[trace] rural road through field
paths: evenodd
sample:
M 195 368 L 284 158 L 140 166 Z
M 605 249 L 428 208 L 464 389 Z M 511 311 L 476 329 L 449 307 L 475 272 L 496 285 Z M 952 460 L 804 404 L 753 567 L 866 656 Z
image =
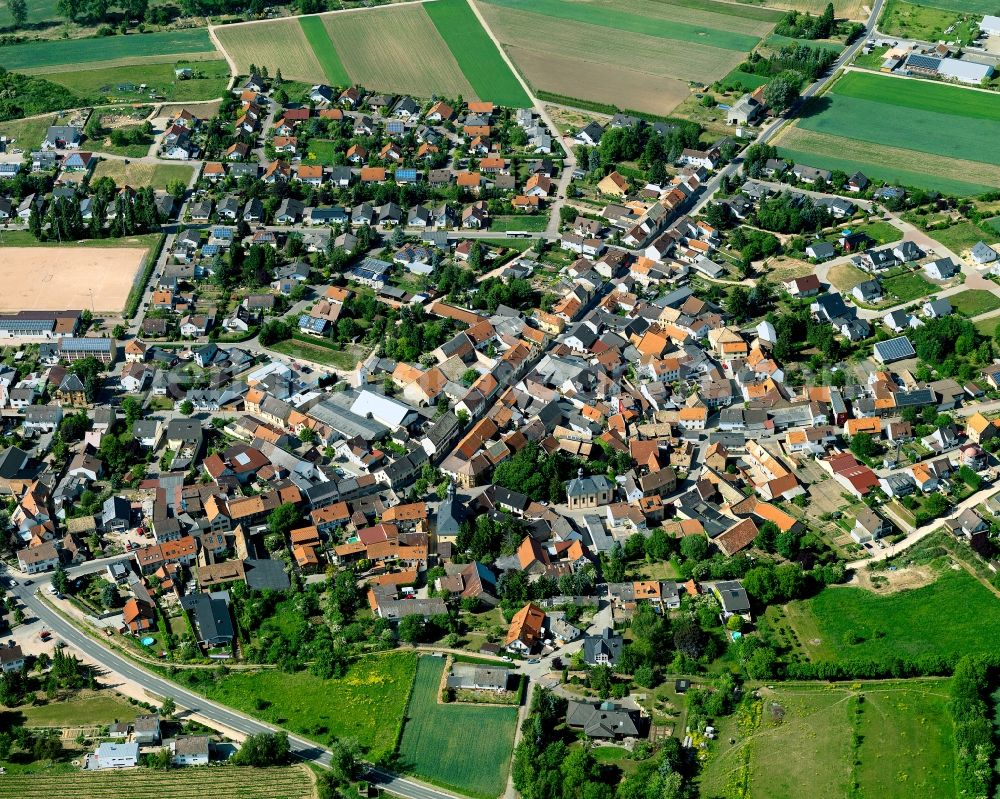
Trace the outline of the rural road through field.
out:
M 119 655 L 77 628 L 57 613 L 35 593 L 39 585 L 48 586 L 51 581 L 43 578 L 36 580 L 34 585 L 26 586 L 21 582 L 22 576 L 8 570 L 9 574 L 19 581 L 9 592 L 23 603 L 29 615 L 40 619 L 56 637 L 123 679 L 140 686 L 154 697 L 172 697 L 178 707 L 214 721 L 223 728 L 245 735 L 274 732 L 279 729 L 211 701 L 147 670 Z M 455 799 L 458 795 L 377 769 L 372 769 L 372 780 L 392 793 L 404 799 Z M 317 744 L 289 734 L 289 741 L 293 755 L 323 767 L 330 766 L 330 752 Z

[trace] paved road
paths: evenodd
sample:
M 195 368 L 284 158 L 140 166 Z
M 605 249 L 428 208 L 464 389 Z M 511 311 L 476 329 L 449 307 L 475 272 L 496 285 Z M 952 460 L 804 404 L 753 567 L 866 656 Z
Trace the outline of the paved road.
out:
M 846 67 L 862 47 L 867 38 L 875 29 L 875 25 L 885 0 L 876 0 L 866 23 L 866 32 L 858 37 L 857 41 L 846 49 L 834 63 L 827 74 L 816 81 L 804 90 L 796 107 L 797 109 L 810 98 L 816 95 L 831 82 L 838 71 Z M 734 175 L 742 164 L 742 157 L 737 157 L 703 185 L 703 190 L 691 213 L 698 213 L 716 193 L 720 186 L 723 178 Z M 784 127 L 795 119 L 794 110 L 775 120 L 771 125 L 761 130 L 754 142 L 762 145 L 774 138 Z
M 846 569 L 853 570 L 863 568 L 869 563 L 881 561 L 894 557 L 940 528 L 945 521 L 957 518 L 964 511 L 977 506 L 1000 492 L 1000 485 L 994 485 L 988 489 L 979 491 L 957 504 L 950 515 L 936 519 L 914 530 L 898 542 L 874 553 L 871 557 L 846 563 Z
M 278 729 L 208 700 L 127 660 L 78 629 L 53 610 L 33 592 L 51 583 L 47 577 L 33 578 L 33 586 L 25 586 L 22 582 L 10 590 L 33 616 L 41 620 L 55 636 L 108 670 L 141 687 L 155 697 L 172 697 L 178 707 L 215 721 L 225 729 L 246 735 L 273 732 Z M 458 795 L 375 769 L 373 780 L 404 799 L 454 799 Z M 289 741 L 294 755 L 323 767 L 330 766 L 330 752 L 314 743 L 290 734 Z

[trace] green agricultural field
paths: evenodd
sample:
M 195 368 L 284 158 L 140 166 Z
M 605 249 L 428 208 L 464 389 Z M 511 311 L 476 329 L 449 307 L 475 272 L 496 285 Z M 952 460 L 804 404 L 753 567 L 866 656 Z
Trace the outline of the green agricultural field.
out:
M 880 101 L 862 99 L 839 94 L 834 91 L 818 99 L 811 109 L 806 111 L 797 124 L 801 129 L 873 143 L 966 160 L 1000 165 L 1000 149 L 991 144 L 1000 140 L 1000 120 L 973 119 L 959 115 L 904 107 Z
M 157 33 L 66 40 L 33 42 L 0 47 L 0 64 L 11 70 L 22 70 L 60 65 L 75 65 L 124 59 L 135 60 L 149 56 L 163 56 L 175 54 L 212 53 L 215 48 L 205 28 L 198 28 Z
M 503 792 L 509 770 L 518 712 L 514 707 L 488 707 L 455 703 L 443 704 L 438 701 L 438 694 L 445 662 L 443 658 L 424 656 L 419 661 L 399 749 L 399 762 L 407 772 L 430 782 L 479 799 L 493 799 Z
M 323 19 L 318 16 L 299 17 L 300 24 L 308 42 L 325 72 L 327 81 L 334 86 L 347 86 L 350 82 L 350 77 L 344 67 L 323 23 Z
M 390 754 L 395 745 L 416 667 L 416 657 L 413 653 L 396 652 L 362 658 L 352 662 L 345 677 L 326 681 L 305 670 L 289 674 L 274 670 L 232 672 L 219 681 L 196 682 L 190 685 L 211 699 L 289 730 L 325 743 L 331 735 L 341 738 L 356 738 L 363 750 L 367 760 L 377 761 Z
M 479 98 L 512 107 L 524 107 L 532 105 L 530 99 L 465 0 L 437 0 L 424 6 L 425 10 Z
M 315 779 L 305 765 L 261 769 L 230 766 L 220 767 L 188 767 L 167 772 L 145 769 L 118 771 L 86 772 L 77 769 L 67 774 L 35 774 L 23 776 L 6 775 L 0 783 L 0 796 L 15 799 L 50 799 L 54 796 L 76 797 L 80 799 L 147 799 L 153 795 L 161 799 L 189 799 L 193 797 L 225 796 L 234 799 L 312 799 L 315 795 Z
M 847 657 L 886 661 L 895 657 L 910 658 L 926 655 L 955 658 L 965 654 L 994 651 L 995 641 L 1000 640 L 1000 600 L 977 580 L 963 571 L 946 570 L 931 585 L 883 596 L 859 588 L 843 587 L 829 588 L 809 600 L 791 602 L 785 608 L 786 616 L 803 648 L 813 661 L 836 661 Z
M 969 317 L 977 316 L 1000 308 L 1000 298 L 988 290 L 976 289 L 968 289 L 946 298 L 957 312 Z
M 750 737 L 740 737 L 732 748 L 718 742 L 702 774 L 702 795 L 729 799 L 737 795 L 751 799 L 810 799 L 817 796 L 878 796 L 882 799 L 909 799 L 914 796 L 943 797 L 954 795 L 952 728 L 948 714 L 948 680 L 912 680 L 876 683 L 821 685 L 787 684 L 761 690 L 761 717 L 759 727 Z M 739 774 L 746 774 L 747 791 L 738 794 L 736 785 Z M 849 788 L 855 759 L 858 787 L 853 793 Z
M 934 164 L 949 161 L 936 156 L 921 157 L 898 148 L 883 148 L 846 138 L 814 133 L 793 127 L 776 142 L 780 157 L 818 167 L 844 171 L 847 175 L 860 170 L 870 177 L 892 183 L 925 188 L 959 196 L 975 196 L 994 190 L 994 185 L 954 179 L 947 176 L 948 172 L 934 170 Z M 981 179 L 992 169 L 985 166 L 977 172 L 966 173 Z M 907 168 L 900 168 L 901 163 L 907 164 Z
M 937 287 L 926 280 L 920 270 L 884 278 L 881 282 L 888 293 L 895 298 L 892 304 L 897 304 L 925 297 L 935 291 Z
M 229 69 L 226 60 L 219 59 L 208 61 L 198 61 L 185 64 L 195 70 L 195 77 L 187 80 L 176 80 L 174 73 L 175 63 L 146 64 L 142 63 L 94 69 L 74 70 L 46 73 L 46 79 L 66 87 L 80 96 L 105 104 L 148 101 L 150 92 L 161 95 L 169 102 L 185 102 L 218 98 L 225 93 L 229 79 Z M 149 87 L 141 92 L 137 86 L 144 83 Z
M 832 90 L 837 95 L 885 103 L 913 109 L 986 120 L 1000 121 L 1000 104 L 992 94 L 974 91 L 946 84 L 896 79 L 864 72 L 848 72 L 837 81 Z
M 620 3 L 613 14 L 597 5 L 565 2 L 565 0 L 486 0 L 491 3 L 509 8 L 529 11 L 547 16 L 594 25 L 631 34 L 640 34 L 664 38 L 680 42 L 704 44 L 722 49 L 749 52 L 760 42 L 760 37 L 681 21 L 675 17 L 665 26 L 662 20 L 622 11 Z M 724 23 L 726 18 L 714 14 Z
M 372 89 L 409 93 L 421 96 L 470 97 L 475 91 L 460 65 L 425 10 L 427 6 L 419 5 L 393 6 L 347 13 L 329 14 L 322 17 L 327 33 L 352 81 Z
M 314 51 L 299 20 L 292 18 L 286 18 L 257 23 L 226 25 L 215 29 L 221 45 L 234 61 L 242 74 L 249 72 L 249 66 L 266 67 L 272 75 L 280 68 L 283 78 L 312 83 L 326 81 L 326 73 Z

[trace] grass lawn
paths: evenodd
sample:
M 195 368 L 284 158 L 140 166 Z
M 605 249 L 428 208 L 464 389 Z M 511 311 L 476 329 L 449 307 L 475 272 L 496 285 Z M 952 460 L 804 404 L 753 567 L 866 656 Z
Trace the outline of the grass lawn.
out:
M 830 50 L 836 53 L 841 53 L 844 49 L 844 45 L 840 42 L 824 40 L 802 40 L 773 33 L 764 38 L 763 44 L 770 49 L 777 50 L 789 45 L 802 45 L 810 47 L 815 47 Z
M 828 275 L 828 279 L 835 288 L 842 292 L 849 292 L 852 288 L 869 279 L 869 275 L 850 263 L 843 263 L 830 268 Z
M 926 231 L 928 235 L 949 249 L 957 255 L 961 255 L 963 251 L 969 250 L 980 241 L 985 241 L 989 244 L 994 242 L 998 239 L 998 235 L 991 236 L 972 222 L 965 221 L 940 230 L 930 230 Z
M 299 17 L 300 24 L 307 40 L 312 48 L 330 83 L 335 86 L 349 85 L 351 80 L 329 36 L 321 18 L 317 16 Z
M 862 232 L 869 236 L 878 246 L 882 246 L 891 242 L 899 241 L 903 235 L 900 230 L 889 223 L 884 221 L 876 221 L 869 223 L 852 224 L 847 228 L 854 232 Z
M 293 358 L 301 359 L 345 370 L 353 369 L 363 353 L 360 348 L 337 349 L 294 339 L 290 339 L 273 344 L 270 349 Z
M 1000 325 L 1000 317 L 991 317 L 986 319 L 980 320 L 973 323 L 977 331 L 983 335 L 992 338 Z
M 769 78 L 735 69 L 719 81 L 722 87 L 727 90 L 738 89 L 744 91 L 752 91 L 769 82 Z
M 13 120 L 0 123 L 0 135 L 14 140 L 14 146 L 27 152 L 40 146 L 48 127 L 56 122 L 56 115 L 49 115 L 28 119 Z
M 894 296 L 897 301 L 893 303 L 906 302 L 926 296 L 936 290 L 935 286 L 928 282 L 919 270 L 882 279 L 882 283 L 887 292 Z
M 71 727 L 109 724 L 116 720 L 131 720 L 140 711 L 120 696 L 107 690 L 95 692 L 85 691 L 70 699 L 34 706 L 30 705 L 0 712 L 16 714 L 24 719 L 18 723 L 25 726 L 52 727 Z
M 94 171 L 94 179 L 109 176 L 118 186 L 129 185 L 133 187 L 150 186 L 163 189 L 172 182 L 181 181 L 186 185 L 190 180 L 195 167 L 189 165 L 179 164 L 132 162 L 126 165 L 122 160 L 100 160 Z
M 1000 308 L 1000 298 L 988 290 L 980 290 L 968 289 L 947 298 L 957 312 L 972 317 Z
M 191 797 L 226 796 L 235 799 L 312 799 L 315 795 L 315 779 L 305 764 L 264 769 L 229 767 L 188 767 L 167 772 L 144 769 L 117 771 L 85 772 L 75 767 L 71 773 L 16 776 L 8 773 L 0 783 L 0 797 L 13 797 L 17 799 L 49 799 L 54 796 L 100 799 L 111 797 L 118 799 L 147 799 L 152 795 L 164 799 L 187 799 Z
M 490 229 L 494 231 L 519 231 L 538 232 L 546 230 L 549 220 L 549 214 L 525 214 L 505 216 L 497 216 L 490 219 Z
M 399 760 L 406 771 L 428 781 L 480 799 L 492 799 L 503 793 L 511 760 L 518 710 L 513 707 L 488 707 L 438 702 L 438 693 L 445 662 L 443 658 L 424 656 L 419 660 L 399 750 Z
M 332 140 L 318 139 L 309 139 L 308 151 L 303 160 L 308 163 L 328 165 L 333 165 L 336 155 L 339 151 L 336 145 Z
M 148 101 L 150 93 L 162 95 L 168 101 L 182 102 L 218 98 L 224 94 L 229 80 L 229 69 L 226 60 L 193 61 L 188 64 L 194 71 L 195 77 L 187 80 L 175 80 L 173 63 L 143 63 L 101 68 L 47 73 L 45 78 L 69 89 L 82 97 L 86 97 L 96 102 L 109 103 Z M 144 83 L 148 85 L 147 90 L 140 92 L 138 86 Z
M 275 670 L 231 672 L 219 682 L 213 681 L 192 686 L 212 699 L 271 723 L 324 743 L 333 735 L 339 738 L 350 737 L 357 739 L 367 760 L 378 761 L 390 755 L 395 745 L 416 667 L 416 654 L 405 652 L 395 652 L 358 659 L 352 662 L 344 678 L 323 681 L 306 670 L 290 674 Z
M 491 100 L 499 104 L 517 108 L 531 106 L 530 101 L 519 81 L 503 59 L 495 44 L 482 27 L 466 0 L 438 0 L 423 7 L 455 58 L 463 73 L 480 99 Z
M 785 608 L 788 621 L 807 654 L 813 661 L 834 661 L 844 658 L 860 658 L 884 661 L 894 657 L 917 657 L 924 655 L 951 657 L 994 650 L 994 642 L 1000 639 L 1000 600 L 973 577 L 963 571 L 945 570 L 932 585 L 887 595 L 879 596 L 860 588 L 846 587 L 828 588 L 811 599 L 789 603 Z
M 211 52 L 216 50 L 205 27 L 156 33 L 77 39 L 42 41 L 17 44 L 0 47 L 0 61 L 7 69 L 14 70 L 65 65 L 75 65 L 128 58 L 137 59 L 149 56 Z
M 885 682 L 824 685 L 788 684 L 762 690 L 761 725 L 750 737 L 738 737 L 735 747 L 729 747 L 721 739 L 713 745 L 713 752 L 701 778 L 702 796 L 730 796 L 744 758 L 749 758 L 747 798 L 754 799 L 809 799 L 815 796 L 877 796 L 881 799 L 907 799 L 912 796 L 947 797 L 954 792 L 952 727 L 947 710 L 948 680 L 902 680 Z M 859 789 L 853 794 L 849 789 L 854 759 Z

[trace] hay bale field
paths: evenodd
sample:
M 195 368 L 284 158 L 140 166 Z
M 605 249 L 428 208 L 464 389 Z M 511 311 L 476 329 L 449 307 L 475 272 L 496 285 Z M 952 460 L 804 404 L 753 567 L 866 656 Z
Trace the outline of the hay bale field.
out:
M 475 92 L 445 42 L 421 5 L 388 7 L 322 15 L 322 21 L 351 80 L 372 89 L 415 94 L 421 96 L 475 96 Z
M 0 294 L 0 311 L 63 309 L 90 309 L 96 312 L 121 313 L 147 252 L 146 248 L 100 247 L 67 247 L 58 248 L 12 247 L 3 248 L 0 260 L 0 284 L 5 288 Z
M 244 74 L 249 71 L 249 65 L 265 66 L 272 75 L 280 68 L 283 78 L 308 82 L 325 82 L 327 77 L 308 40 L 298 19 L 286 18 L 263 22 L 245 23 L 223 26 L 216 29 L 216 33 L 223 48 L 235 61 L 240 72 Z
M 231 799 L 311 799 L 315 797 L 314 779 L 305 765 L 261 769 L 230 766 L 218 767 L 190 767 L 166 772 L 144 769 L 115 772 L 77 772 L 64 774 L 6 775 L 0 783 L 0 796 L 15 799 L 49 799 L 54 796 L 64 796 L 79 799 L 147 799 L 153 795 L 161 799 L 187 799 L 191 797 L 227 796 Z

